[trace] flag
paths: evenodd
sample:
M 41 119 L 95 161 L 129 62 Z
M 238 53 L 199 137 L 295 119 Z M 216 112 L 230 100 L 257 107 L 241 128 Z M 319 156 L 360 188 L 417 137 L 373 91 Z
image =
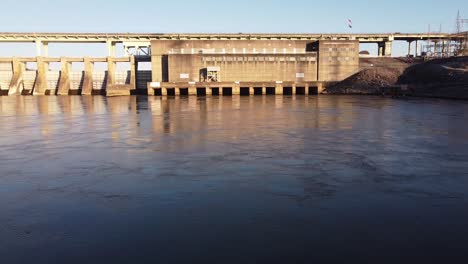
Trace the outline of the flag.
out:
M 353 27 L 353 23 L 351 19 L 348 19 L 348 27 L 352 29 Z

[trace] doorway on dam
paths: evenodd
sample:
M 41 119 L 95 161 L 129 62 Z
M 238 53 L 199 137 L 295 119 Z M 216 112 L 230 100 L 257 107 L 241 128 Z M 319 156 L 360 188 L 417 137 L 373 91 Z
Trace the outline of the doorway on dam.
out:
M 206 67 L 208 68 L 201 69 L 200 72 L 200 82 L 219 82 L 220 80 L 220 67 Z
M 283 95 L 293 95 L 293 87 L 283 87 Z
M 254 87 L 254 95 L 263 95 L 263 87 Z
M 266 87 L 266 95 L 275 95 L 275 87 Z

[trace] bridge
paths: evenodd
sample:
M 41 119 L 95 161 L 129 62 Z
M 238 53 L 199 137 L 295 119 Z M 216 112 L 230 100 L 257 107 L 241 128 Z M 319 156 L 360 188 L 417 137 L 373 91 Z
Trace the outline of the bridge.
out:
M 326 40 L 357 40 L 361 43 L 374 43 L 378 44 L 380 56 L 391 56 L 393 41 L 406 41 L 410 44 L 415 41 L 424 41 L 428 40 L 439 41 L 456 41 L 460 40 L 465 36 L 462 34 L 438 33 L 384 33 L 340 34 L 329 33 L 309 34 L 248 34 L 244 33 L 234 34 L 201 34 L 141 33 L 37 33 L 9 32 L 5 33 L 0 33 L 0 43 L 4 42 L 21 43 L 36 43 L 37 56 L 41 56 L 48 57 L 48 43 L 107 43 L 108 56 L 115 57 L 115 47 L 117 43 L 122 43 L 127 54 L 132 50 L 143 53 L 145 55 L 150 55 L 150 44 L 152 40 L 305 40 L 309 41 Z

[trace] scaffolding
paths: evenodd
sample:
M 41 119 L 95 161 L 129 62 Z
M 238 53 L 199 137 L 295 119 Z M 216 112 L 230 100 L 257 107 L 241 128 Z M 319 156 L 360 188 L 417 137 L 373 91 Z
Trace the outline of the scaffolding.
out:
M 423 43 L 421 49 L 422 53 L 422 57 L 429 59 L 442 58 L 452 57 L 457 56 L 466 56 L 468 51 L 468 31 L 463 31 L 466 29 L 466 25 L 468 25 L 468 19 L 462 19 L 458 11 L 456 22 L 456 32 L 451 39 L 446 39 L 428 40 L 424 45 Z M 429 33 L 431 33 L 431 27 L 429 24 Z M 441 25 L 439 32 L 442 32 L 442 27 Z
M 458 12 L 456 22 L 456 32 L 458 37 L 461 37 L 459 41 L 458 55 L 463 56 L 467 56 L 468 54 L 468 31 L 466 31 L 468 23 L 468 19 L 463 19 L 461 16 L 459 10 Z
M 422 48 L 422 56 L 428 58 L 444 58 L 458 56 L 460 53 L 460 42 L 455 40 L 445 40 L 441 39 L 439 40 L 429 40 Z

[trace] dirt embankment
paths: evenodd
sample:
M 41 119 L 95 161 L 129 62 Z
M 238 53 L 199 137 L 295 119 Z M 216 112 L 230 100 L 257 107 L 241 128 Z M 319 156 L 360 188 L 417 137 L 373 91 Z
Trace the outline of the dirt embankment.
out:
M 457 99 L 468 99 L 468 57 L 455 57 L 457 58 L 440 59 L 427 62 L 409 67 L 400 77 L 398 83 L 399 84 L 408 86 L 409 95 Z
M 408 86 L 408 95 L 468 99 L 468 57 L 453 58 L 433 60 L 425 63 L 414 59 L 398 58 L 361 59 L 361 71 L 345 80 L 329 88 L 324 92 L 331 94 L 381 94 L 385 88 L 401 85 Z
M 420 62 L 419 60 L 406 58 L 360 58 L 360 71 L 357 73 L 329 88 L 324 92 L 331 94 L 381 94 L 384 87 L 388 87 L 396 85 L 400 77 L 408 67 Z

